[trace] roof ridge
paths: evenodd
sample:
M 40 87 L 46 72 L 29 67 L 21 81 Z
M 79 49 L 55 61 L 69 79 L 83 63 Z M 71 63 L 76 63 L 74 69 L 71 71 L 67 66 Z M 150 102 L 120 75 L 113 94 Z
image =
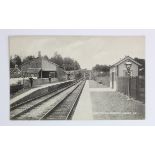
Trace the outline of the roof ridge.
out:
M 42 59 L 47 60 L 52 63 L 60 67 L 61 66 L 51 61 L 51 59 L 47 59 L 43 57 L 41 57 Z
M 125 56 L 125 57 L 112 65 L 111 67 L 119 65 L 120 63 L 129 58 L 129 59 L 138 65 L 142 66 L 141 65 L 141 64 L 133 59 L 133 58 L 129 56 Z

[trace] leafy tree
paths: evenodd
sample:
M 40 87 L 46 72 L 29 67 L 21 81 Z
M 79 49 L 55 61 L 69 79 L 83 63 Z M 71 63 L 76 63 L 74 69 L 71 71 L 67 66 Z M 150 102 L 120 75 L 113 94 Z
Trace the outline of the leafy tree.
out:
M 15 55 L 13 59 L 11 56 L 10 61 L 10 67 L 13 68 L 16 66 L 14 65 L 18 65 L 19 69 L 21 67 L 22 63 L 21 57 L 17 55 Z
M 110 66 L 105 65 L 101 65 L 97 64 L 96 66 L 92 68 L 93 71 L 100 72 L 109 72 L 110 68 Z
M 74 62 L 74 66 L 75 70 L 77 70 L 81 68 L 78 62 L 75 60 Z
M 70 70 L 74 70 L 74 64 L 73 66 L 74 62 L 73 59 L 72 59 L 68 57 L 64 58 L 64 59 L 63 63 L 64 61 L 63 68 L 68 71 Z
M 13 59 L 14 58 L 10 57 L 10 68 L 14 68 L 15 66 L 14 61 L 13 63 Z
M 53 57 L 51 57 L 51 61 L 57 64 L 62 67 L 63 67 L 63 59 L 61 55 L 56 52 L 55 53 Z
M 73 70 L 79 70 L 81 68 L 78 62 L 77 61 L 72 59 L 73 58 L 65 57 L 63 63 L 64 61 L 63 68 L 68 71 Z
M 29 62 L 30 61 L 34 59 L 36 57 L 32 56 L 28 56 L 23 59 L 23 63 Z
M 141 59 L 136 57 L 136 58 L 133 59 L 142 65 L 142 66 L 139 67 L 140 71 L 140 75 L 145 75 L 145 59 Z
M 49 60 L 49 59 L 47 55 L 44 55 L 44 58 L 48 60 Z
M 14 60 L 16 64 L 20 67 L 21 67 L 22 63 L 21 57 L 17 55 L 16 54 Z
M 80 67 L 79 63 L 75 60 L 69 57 L 67 57 L 63 58 L 61 55 L 56 52 L 55 53 L 53 57 L 51 57 L 51 61 L 57 64 L 61 67 L 62 67 L 66 70 L 68 71 L 71 70 L 76 70 L 80 69 Z
M 145 68 L 145 59 L 135 58 L 133 59 L 142 65 L 140 68 Z

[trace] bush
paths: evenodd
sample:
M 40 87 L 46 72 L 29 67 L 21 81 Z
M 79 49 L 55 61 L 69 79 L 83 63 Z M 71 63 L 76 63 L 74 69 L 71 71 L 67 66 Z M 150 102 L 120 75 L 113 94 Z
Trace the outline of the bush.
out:
M 22 89 L 23 89 L 23 85 L 19 84 L 18 85 L 14 85 L 10 86 L 10 93 L 11 95 L 17 92 Z

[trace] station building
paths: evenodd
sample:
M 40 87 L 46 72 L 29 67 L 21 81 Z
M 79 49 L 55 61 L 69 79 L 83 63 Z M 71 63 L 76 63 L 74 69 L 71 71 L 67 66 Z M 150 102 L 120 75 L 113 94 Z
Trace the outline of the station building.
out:
M 127 77 L 128 75 L 127 69 L 125 64 L 127 63 L 125 62 L 129 62 L 127 61 L 131 62 L 132 65 L 131 66 L 130 73 L 131 71 L 131 77 L 138 77 L 139 75 L 139 67 L 142 65 L 129 56 L 126 56 L 126 57 L 117 62 L 110 67 L 110 86 L 111 88 L 116 90 L 117 88 L 117 79 L 120 77 Z
M 42 57 L 40 53 L 39 53 L 37 58 L 35 58 L 32 60 L 23 64 L 21 67 L 22 76 L 27 77 L 34 76 L 32 77 L 43 78 L 49 78 L 50 75 L 51 77 L 52 78 L 57 78 L 59 80 L 66 80 L 67 76 L 65 71 L 58 65 L 52 62 L 46 58 Z

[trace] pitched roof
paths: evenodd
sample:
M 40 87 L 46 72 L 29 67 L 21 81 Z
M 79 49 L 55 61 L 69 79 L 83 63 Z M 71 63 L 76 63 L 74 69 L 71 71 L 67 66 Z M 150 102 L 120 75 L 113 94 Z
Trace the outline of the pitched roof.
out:
M 61 67 L 59 65 L 55 63 L 50 60 L 47 59 L 43 57 L 41 57 L 42 61 L 43 59 L 57 66 L 57 67 Z
M 24 65 L 32 62 L 33 61 L 37 61 L 35 60 L 40 59 L 41 61 L 40 62 L 43 60 L 47 61 L 57 66 L 58 67 L 62 68 L 62 67 L 55 63 L 50 60 L 47 59 L 43 57 L 36 57 L 38 58 L 33 58 L 33 59 L 26 62 L 21 65 L 24 66 Z
M 27 71 L 29 73 L 40 73 L 38 72 L 42 69 L 40 68 L 28 68 Z
M 117 66 L 123 62 L 127 60 L 129 60 L 140 66 L 142 66 L 142 65 L 129 56 L 124 56 L 126 57 L 122 59 L 111 66 L 112 67 Z

